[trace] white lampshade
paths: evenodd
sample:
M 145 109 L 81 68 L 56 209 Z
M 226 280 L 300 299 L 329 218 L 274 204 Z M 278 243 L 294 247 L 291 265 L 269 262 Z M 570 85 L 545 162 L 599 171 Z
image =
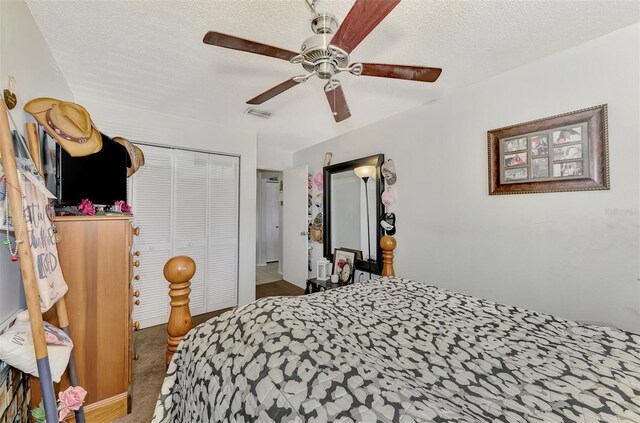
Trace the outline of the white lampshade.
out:
M 376 167 L 374 166 L 362 166 L 354 169 L 354 171 L 358 177 L 362 179 L 371 177 L 375 177 L 376 173 Z

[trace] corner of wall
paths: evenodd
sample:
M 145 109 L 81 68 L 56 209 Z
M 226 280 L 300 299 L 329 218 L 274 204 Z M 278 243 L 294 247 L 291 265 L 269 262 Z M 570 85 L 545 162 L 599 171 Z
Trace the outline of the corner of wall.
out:
M 74 97 L 68 83 L 61 71 L 45 39 L 35 21 L 26 3 L 22 0 L 16 1 L 0 1 L 0 77 L 0 82 L 2 89 L 7 88 L 9 76 L 13 76 L 15 80 L 14 91 L 18 100 L 18 104 L 11 114 L 20 132 L 25 133 L 24 124 L 33 120 L 23 109 L 24 104 L 34 98 L 41 97 L 52 97 L 72 101 Z

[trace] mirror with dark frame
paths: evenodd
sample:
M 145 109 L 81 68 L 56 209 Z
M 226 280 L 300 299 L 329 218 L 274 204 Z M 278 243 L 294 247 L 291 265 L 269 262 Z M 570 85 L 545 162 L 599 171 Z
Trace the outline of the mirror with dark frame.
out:
M 384 154 L 379 154 L 324 167 L 323 231 L 324 235 L 324 257 L 333 262 L 334 250 L 338 248 L 362 251 L 361 258 L 356 259 L 355 269 L 374 274 L 380 274 L 382 267 L 382 253 L 380 245 L 380 241 L 384 234 L 379 222 L 381 216 L 383 212 L 383 206 L 380 197 L 384 189 L 384 182 L 381 177 L 381 167 L 384 162 Z M 355 173 L 357 168 L 360 176 Z

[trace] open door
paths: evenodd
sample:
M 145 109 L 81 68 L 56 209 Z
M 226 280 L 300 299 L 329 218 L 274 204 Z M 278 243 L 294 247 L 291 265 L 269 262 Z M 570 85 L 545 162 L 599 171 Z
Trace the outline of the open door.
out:
M 283 279 L 305 289 L 308 276 L 308 165 L 283 171 Z
M 280 242 L 280 213 L 279 196 L 280 192 L 279 187 L 279 181 L 273 181 L 265 180 L 263 190 L 264 196 L 263 201 L 264 234 L 265 238 L 264 243 L 264 255 L 267 263 L 281 260 Z

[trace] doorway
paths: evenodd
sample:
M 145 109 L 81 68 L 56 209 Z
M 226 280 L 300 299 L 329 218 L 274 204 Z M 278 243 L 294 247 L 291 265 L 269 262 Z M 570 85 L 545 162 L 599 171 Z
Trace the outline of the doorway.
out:
M 257 217 L 256 284 L 261 284 L 282 280 L 282 249 L 283 245 L 282 236 L 283 217 L 282 208 L 282 188 L 282 172 L 263 170 L 257 170 Z

